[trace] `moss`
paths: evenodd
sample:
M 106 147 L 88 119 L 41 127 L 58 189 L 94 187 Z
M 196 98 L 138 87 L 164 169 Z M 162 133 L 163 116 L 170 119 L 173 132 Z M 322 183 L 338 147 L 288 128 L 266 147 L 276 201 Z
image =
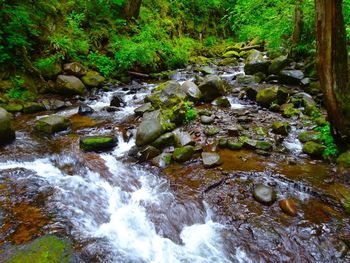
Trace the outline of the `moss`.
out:
M 179 162 L 184 162 L 190 160 L 192 156 L 194 153 L 194 147 L 192 146 L 183 146 L 185 147 L 177 148 L 175 149 L 173 153 L 173 159 Z
M 35 240 L 29 244 L 19 248 L 15 255 L 11 258 L 5 263 L 33 263 L 31 262 L 40 263 L 68 263 L 73 259 L 72 250 L 70 242 L 64 239 L 61 239 L 55 236 L 46 236 Z
M 90 137 L 80 138 L 80 148 L 87 151 L 101 150 L 111 148 L 115 146 L 117 142 L 117 141 L 114 137 L 110 136 L 99 136 L 95 137 L 94 136 Z
M 337 158 L 337 163 L 342 166 L 347 168 L 350 167 L 350 151 L 343 153 Z M 349 209 L 350 207 L 350 202 L 349 203 Z M 350 201 L 350 197 L 349 200 Z

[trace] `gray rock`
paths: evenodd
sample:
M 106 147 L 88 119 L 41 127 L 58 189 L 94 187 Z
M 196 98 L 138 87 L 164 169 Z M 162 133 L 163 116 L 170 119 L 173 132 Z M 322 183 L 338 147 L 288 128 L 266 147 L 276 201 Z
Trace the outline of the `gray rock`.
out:
M 79 77 L 84 76 L 87 72 L 85 67 L 79 63 L 77 62 L 74 62 L 70 63 L 64 64 L 64 70 L 65 74 L 72 75 Z
M 278 75 L 282 69 L 283 70 L 286 66 L 288 66 L 290 62 L 291 61 L 287 58 L 288 57 L 283 55 L 276 58 L 271 61 L 271 65 L 269 66 L 268 71 L 271 75 L 272 74 Z
M 139 152 L 139 160 L 142 162 L 144 162 L 152 159 L 159 155 L 160 153 L 159 149 L 156 148 L 152 146 L 149 145 L 145 147 Z
M 304 78 L 304 73 L 300 70 L 283 70 L 279 73 L 280 81 L 280 82 L 285 84 L 292 85 L 299 85 Z
M 170 165 L 172 161 L 172 154 L 170 153 L 162 153 L 151 160 L 151 163 L 155 166 L 160 168 L 164 168 Z
M 261 73 L 267 74 L 268 73 L 268 69 L 271 63 L 270 61 L 269 61 L 265 58 L 263 53 L 257 50 L 251 50 L 249 55 L 246 60 L 246 64 L 245 65 L 244 70 L 247 75 L 252 75 L 258 72 L 263 72 Z
M 203 100 L 207 102 L 211 102 L 212 101 L 218 97 L 225 95 L 226 91 L 223 81 L 217 76 L 210 75 L 206 77 L 205 76 L 204 80 L 199 86 L 200 92 L 201 90 Z
M 5 109 L 1 108 L 0 109 L 0 145 L 4 145 L 9 143 L 16 139 L 15 131 L 12 129 L 11 124 L 11 116 Z
M 188 132 L 184 132 L 176 131 L 174 132 L 175 136 L 175 142 L 177 147 L 187 146 L 188 145 L 195 145 L 195 141 L 194 141 L 191 136 Z
M 173 153 L 173 158 L 174 160 L 179 162 L 183 162 L 187 161 L 191 159 L 194 153 L 194 147 L 189 145 L 179 148 L 176 148 Z
M 200 100 L 202 96 L 202 94 L 200 90 L 197 85 L 193 82 L 189 81 L 187 81 L 182 84 L 182 87 L 190 99 L 196 101 Z
M 212 104 L 216 106 L 222 107 L 225 108 L 230 108 L 231 106 L 231 104 L 229 100 L 225 97 L 220 97 L 216 99 L 215 99 Z
M 139 146 L 144 146 L 150 143 L 151 143 L 164 133 L 165 131 L 162 126 L 160 120 L 156 118 L 152 118 L 150 119 L 146 119 L 142 121 L 137 130 L 136 137 L 136 145 Z
M 262 184 L 256 185 L 253 191 L 253 195 L 256 201 L 257 201 L 265 205 L 271 205 L 276 201 L 277 197 L 277 195 L 273 188 L 266 186 Z
M 222 160 L 220 155 L 218 153 L 212 152 L 204 152 L 201 154 L 203 163 L 205 168 L 210 168 L 214 167 L 219 166 L 222 164 Z
M 167 147 L 172 146 L 175 144 L 175 137 L 174 133 L 169 132 L 162 135 L 152 143 L 152 147 L 153 146 L 159 149 L 163 149 Z
M 80 105 L 78 110 L 78 114 L 81 115 L 89 115 L 95 112 L 94 111 L 91 107 L 90 107 L 87 105 Z
M 81 80 L 74 76 L 64 75 L 59 75 L 57 78 L 56 85 L 56 89 L 57 93 L 64 95 L 70 96 L 77 95 L 83 95 L 86 89 L 85 86 Z
M 203 115 L 199 118 L 201 119 L 201 123 L 204 124 L 212 124 L 214 122 L 215 116 L 209 116 Z
M 149 112 L 153 110 L 152 104 L 148 102 L 149 103 L 146 103 L 139 107 L 134 110 L 135 114 L 139 116 L 143 116 L 145 114 L 143 113 Z
M 105 80 L 106 79 L 97 72 L 95 71 L 89 71 L 82 77 L 82 82 L 83 80 L 84 84 L 90 87 L 96 87 L 101 86 L 104 82 Z

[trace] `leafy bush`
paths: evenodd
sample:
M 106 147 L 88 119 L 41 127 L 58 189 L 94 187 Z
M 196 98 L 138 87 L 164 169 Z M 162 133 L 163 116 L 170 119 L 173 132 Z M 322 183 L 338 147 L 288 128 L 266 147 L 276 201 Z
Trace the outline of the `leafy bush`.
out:
M 89 65 L 97 69 L 103 76 L 108 77 L 109 77 L 115 72 L 116 68 L 116 64 L 114 60 L 104 55 L 97 52 L 93 52 L 95 53 L 90 53 L 88 57 L 89 63 Z
M 188 123 L 192 121 L 197 117 L 197 113 L 196 109 L 193 108 L 191 103 L 187 102 L 184 103 L 184 104 L 186 111 L 185 119 L 184 122 L 187 123 Z
M 36 96 L 35 94 L 24 88 L 25 81 L 19 76 L 15 76 L 11 78 L 12 84 L 13 82 L 13 87 L 7 91 L 5 95 L 9 98 L 11 99 L 30 100 L 34 100 Z
M 318 126 L 315 130 L 319 132 L 320 132 L 320 139 L 326 147 L 325 151 L 323 153 L 323 157 L 326 159 L 337 156 L 339 154 L 338 149 L 335 143 L 334 144 L 334 139 L 331 133 L 331 128 L 329 123 L 326 124 L 326 125 L 319 127 Z

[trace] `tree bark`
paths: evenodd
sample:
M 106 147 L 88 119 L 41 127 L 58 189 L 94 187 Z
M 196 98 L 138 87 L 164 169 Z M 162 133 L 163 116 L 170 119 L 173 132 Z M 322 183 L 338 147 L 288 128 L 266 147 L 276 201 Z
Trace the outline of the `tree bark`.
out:
M 303 0 L 297 0 L 295 6 L 295 12 L 294 25 L 294 29 L 292 38 L 292 42 L 293 44 L 297 44 L 300 42 L 304 24 L 304 16 L 303 12 L 302 7 Z
M 332 127 L 333 133 L 338 141 L 343 142 L 350 142 L 350 91 L 347 68 L 348 64 L 348 59 L 346 45 L 346 38 L 344 21 L 342 9 L 342 0 L 316 0 L 317 32 L 317 67 L 321 86 L 324 96 L 326 106 Z
M 142 2 L 142 0 L 128 0 L 126 4 L 125 5 L 124 10 L 124 14 L 123 14 L 125 19 L 127 20 L 131 20 L 133 18 L 137 19 L 139 17 L 140 9 Z

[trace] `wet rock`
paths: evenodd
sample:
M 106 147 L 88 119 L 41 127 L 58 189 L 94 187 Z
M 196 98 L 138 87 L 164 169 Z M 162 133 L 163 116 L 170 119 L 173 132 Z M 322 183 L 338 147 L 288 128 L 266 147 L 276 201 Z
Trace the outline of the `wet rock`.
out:
M 201 90 L 203 100 L 207 102 L 211 102 L 212 101 L 218 97 L 225 95 L 226 90 L 223 81 L 217 76 L 210 75 L 206 77 L 205 77 L 203 81 L 199 86 L 200 92 Z
M 184 90 L 189 98 L 194 101 L 199 101 L 201 99 L 202 95 L 201 91 L 195 83 L 190 81 L 187 81 L 182 84 L 183 91 Z
M 150 119 L 146 119 L 142 121 L 137 130 L 136 137 L 136 145 L 139 146 L 143 146 L 148 144 L 152 142 L 165 132 L 161 123 L 157 118 L 152 118 Z
M 231 150 L 238 150 L 242 149 L 243 145 L 244 144 L 236 139 L 228 139 L 227 142 L 227 147 Z
M 271 63 L 270 61 L 269 61 L 265 58 L 263 53 L 257 50 L 251 50 L 249 55 L 246 60 L 246 64 L 245 65 L 244 70 L 247 75 L 252 75 L 258 72 L 261 72 L 266 74 L 268 73 L 268 69 Z
M 271 75 L 272 74 L 278 75 L 282 69 L 283 70 L 286 66 L 288 66 L 290 62 L 291 61 L 287 58 L 288 57 L 283 55 L 276 58 L 271 61 L 271 65 L 269 66 L 268 71 Z
M 268 151 L 272 149 L 273 147 L 273 145 L 271 143 L 263 141 L 257 141 L 256 146 L 255 144 L 256 149 L 262 150 L 264 151 Z
M 118 139 L 114 136 L 107 136 L 103 135 L 105 136 L 88 136 L 80 138 L 80 148 L 86 151 L 99 151 L 112 149 L 114 147 L 118 144 Z
M 42 103 L 46 109 L 47 110 L 56 110 L 61 109 L 65 107 L 66 107 L 66 103 L 64 101 L 56 99 L 46 99 L 42 100 Z
M 27 102 L 23 104 L 23 112 L 27 114 L 41 112 L 41 111 L 45 111 L 46 109 L 44 105 L 40 103 L 32 102 Z
M 174 160 L 179 162 L 183 162 L 187 161 L 191 159 L 194 153 L 194 147 L 189 145 L 179 148 L 176 148 L 173 153 L 173 158 Z
M 139 116 L 143 116 L 144 113 L 148 112 L 153 111 L 153 108 L 151 103 L 147 103 L 143 104 L 143 105 L 139 107 L 134 110 L 135 114 Z
M 257 201 L 265 205 L 271 205 L 276 201 L 277 197 L 277 195 L 273 188 L 266 186 L 262 184 L 256 185 L 253 191 L 253 195 L 256 201 Z
M 286 200 L 281 200 L 279 203 L 279 205 L 283 212 L 290 216 L 294 216 L 293 217 L 297 215 L 297 210 L 296 205 L 293 199 L 284 199 Z
M 202 115 L 200 118 L 202 124 L 212 124 L 214 122 L 215 118 L 215 116 L 210 116 Z
M 218 143 L 219 147 L 224 148 L 228 147 L 227 146 L 228 140 L 227 138 L 220 138 Z
M 243 85 L 253 85 L 257 84 L 261 82 L 261 80 L 258 76 L 252 75 L 245 75 L 241 76 L 237 76 L 237 83 Z
M 91 107 L 90 107 L 86 105 L 80 105 L 78 110 L 78 114 L 81 115 L 89 115 L 95 112 L 94 111 Z
M 204 132 L 205 135 L 209 136 L 213 136 L 219 133 L 220 132 L 220 128 L 215 126 L 208 126 L 206 127 L 205 127 L 203 132 Z
M 47 235 L 36 239 L 26 244 L 9 249 L 5 254 L 5 262 L 19 263 L 20 262 L 63 262 L 61 263 L 75 262 L 71 242 L 66 239 L 61 238 L 51 235 Z
M 198 69 L 198 70 L 204 74 L 205 75 L 212 75 L 216 73 L 214 69 L 208 66 L 204 66 L 206 67 L 202 67 Z
M 291 128 L 289 124 L 290 123 L 285 122 L 281 122 L 277 121 L 272 124 L 272 129 L 274 133 L 286 136 L 288 135 L 290 130 L 291 130 Z
M 56 89 L 57 93 L 58 93 L 65 96 L 82 95 L 83 95 L 86 89 L 84 83 L 78 78 L 74 76 L 66 75 L 59 75 L 57 78 L 56 85 Z
M 311 141 L 319 143 L 322 142 L 321 137 L 321 136 L 320 132 L 316 131 L 306 131 L 304 132 L 303 132 L 298 135 L 298 139 L 303 143 L 305 143 Z
M 279 82 L 279 76 L 277 75 L 272 75 L 274 74 L 267 76 L 266 78 L 266 82 L 271 84 L 275 84 Z
M 289 95 L 287 89 L 282 87 L 276 86 L 272 86 L 259 90 L 256 97 L 256 99 L 258 104 L 264 107 L 270 107 L 272 103 L 276 103 L 280 105 L 287 101 Z
M 321 157 L 323 153 L 326 148 L 324 145 L 314 142 L 310 141 L 303 146 L 303 152 L 311 156 L 316 157 Z
M 120 108 L 119 107 L 111 106 L 107 106 L 103 108 L 102 107 L 101 111 L 111 112 L 115 112 L 120 111 Z
M 154 147 L 149 145 L 149 146 L 144 147 L 139 153 L 139 160 L 142 162 L 144 162 L 152 159 L 159 155 L 161 153 L 160 150 Z
M 223 163 L 222 162 L 220 155 L 218 153 L 210 152 L 204 152 L 201 154 L 203 163 L 205 168 L 210 168 L 214 167 L 219 166 Z
M 114 95 L 110 103 L 110 106 L 116 107 L 120 107 L 124 105 L 124 101 L 123 100 L 119 95 L 115 95 L 115 97 Z
M 87 72 L 86 68 L 81 64 L 77 62 L 74 62 L 70 63 L 64 64 L 64 72 L 69 75 L 73 75 L 79 77 L 84 76 Z
M 338 157 L 336 161 L 337 161 L 337 163 L 343 167 L 347 168 L 350 167 L 350 151 L 343 153 Z
M 283 70 L 279 73 L 280 81 L 280 82 L 285 84 L 292 85 L 297 85 L 301 84 L 301 80 L 304 79 L 304 73 L 300 70 Z
M 230 125 L 227 129 L 229 137 L 230 136 L 239 136 L 242 131 L 244 130 L 242 126 L 238 124 L 232 124 L 234 125 Z
M 95 71 L 88 71 L 82 78 L 83 83 L 87 86 L 92 87 L 98 87 L 102 85 L 104 82 L 105 80 L 106 79 L 97 72 Z
M 16 139 L 15 132 L 11 126 L 11 116 L 5 109 L 1 108 L 0 109 L 0 145 L 4 145 L 9 143 Z
M 159 149 L 163 149 L 167 147 L 175 145 L 175 137 L 174 133 L 169 132 L 162 135 L 152 143 L 152 147 L 153 146 Z
M 172 154 L 170 153 L 162 153 L 151 160 L 151 163 L 155 166 L 160 168 L 164 168 L 168 166 L 172 163 Z
M 223 97 L 219 97 L 221 98 L 218 98 L 213 101 L 213 105 L 225 108 L 229 108 L 231 107 L 231 103 L 230 102 L 227 98 Z
M 243 142 L 243 146 L 244 148 L 253 150 L 257 149 L 257 145 L 258 141 L 251 139 L 247 138 L 242 141 Z
M 177 105 L 181 102 L 186 99 L 187 95 L 185 91 L 179 83 L 175 81 L 168 81 L 158 86 L 150 95 L 146 96 L 145 101 L 146 102 L 150 102 L 154 108 L 158 108 L 163 107 L 165 106 L 169 108 Z
M 53 134 L 57 132 L 63 131 L 68 129 L 70 125 L 70 123 L 68 119 L 64 117 L 56 115 L 51 115 L 40 119 L 35 122 L 35 129 L 41 132 L 43 132 L 47 134 Z
M 187 146 L 188 145 L 195 145 L 195 141 L 194 141 L 191 136 L 188 132 L 184 132 L 176 131 L 174 132 L 175 136 L 175 142 L 177 147 Z

